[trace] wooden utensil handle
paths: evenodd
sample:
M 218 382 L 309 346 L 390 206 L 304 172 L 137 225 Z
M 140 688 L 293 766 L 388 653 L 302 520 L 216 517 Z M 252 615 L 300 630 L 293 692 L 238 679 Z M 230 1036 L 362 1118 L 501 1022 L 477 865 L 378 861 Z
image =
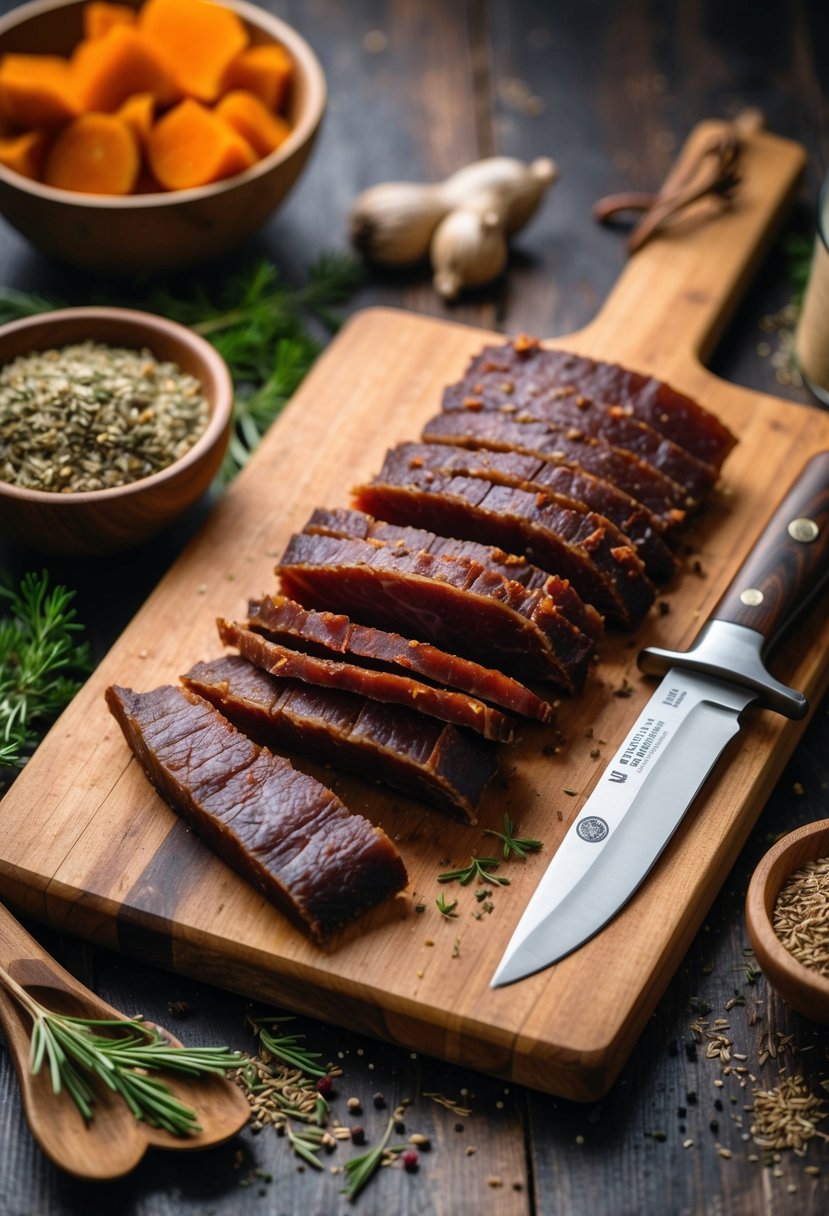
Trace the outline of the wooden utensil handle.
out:
M 760 633 L 768 644 L 790 623 L 792 618 L 818 590 L 829 573 L 829 451 L 822 451 L 811 458 L 773 515 L 756 544 L 714 609 L 712 619 L 746 626 Z

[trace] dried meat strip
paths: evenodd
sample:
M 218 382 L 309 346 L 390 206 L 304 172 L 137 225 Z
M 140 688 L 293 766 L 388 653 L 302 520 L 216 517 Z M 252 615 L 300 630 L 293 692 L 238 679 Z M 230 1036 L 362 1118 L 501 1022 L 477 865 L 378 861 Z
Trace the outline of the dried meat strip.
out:
M 458 412 L 439 414 L 425 425 L 421 436 L 424 441 L 500 451 L 512 451 L 535 456 L 550 462 L 580 469 L 612 484 L 638 502 L 660 521 L 665 531 L 675 529 L 684 522 L 689 511 L 698 506 L 698 502 L 670 479 L 629 452 L 550 421 L 536 421 L 529 417 L 497 412 Z
M 396 451 L 413 468 L 425 468 L 439 473 L 483 478 L 497 484 L 514 486 L 532 493 L 546 493 L 561 504 L 580 510 L 588 509 L 607 518 L 633 542 L 649 576 L 660 582 L 666 581 L 675 573 L 674 557 L 662 538 L 659 524 L 650 512 L 614 486 L 585 472 L 515 452 L 496 453 L 446 445 L 408 443 L 399 445 Z
M 402 707 L 378 704 L 351 693 L 315 687 L 292 681 L 276 679 L 238 655 L 228 655 L 211 662 L 196 664 L 183 678 L 185 685 L 211 702 L 238 727 L 266 745 L 289 749 L 340 769 L 355 772 L 369 781 L 381 781 L 439 809 L 462 822 L 475 824 L 481 798 L 497 767 L 493 748 L 453 726 Z
M 403 637 L 399 634 L 354 623 L 345 615 L 309 609 L 284 596 L 265 596 L 248 604 L 248 627 L 286 645 L 344 657 L 352 656 L 386 670 L 401 669 L 416 673 L 430 682 L 455 689 L 520 715 L 547 722 L 552 720 L 552 706 L 537 696 L 523 684 L 499 671 L 446 652 L 429 643 Z
M 437 474 L 428 469 L 411 469 L 391 451 L 378 477 L 353 491 L 359 508 L 393 522 L 418 524 L 449 536 L 459 536 L 521 552 L 543 568 L 570 580 L 580 595 L 607 618 L 627 628 L 638 624 L 654 600 L 654 590 L 632 543 L 607 520 L 593 512 L 565 508 L 545 494 L 534 494 L 509 486 L 494 485 L 483 479 Z
M 106 701 L 149 780 L 161 795 L 218 854 L 317 942 L 322 942 L 360 913 L 401 890 L 408 880 L 403 862 L 388 836 L 359 815 L 352 814 L 334 793 L 313 778 L 294 769 L 290 762 L 251 741 L 204 699 L 187 690 L 167 685 L 144 694 L 112 685 L 106 692 Z
M 486 545 L 473 541 L 441 536 L 422 528 L 388 523 L 357 510 L 341 508 L 317 508 L 305 526 L 304 532 L 344 537 L 352 537 L 411 551 L 423 551 L 432 555 L 469 558 L 486 568 L 531 590 L 545 590 L 553 599 L 558 609 L 583 633 L 595 641 L 603 634 L 603 618 L 592 606 L 584 602 L 569 582 L 530 563 L 526 556 L 508 553 L 499 546 Z
M 489 739 L 510 742 L 514 737 L 514 721 L 498 710 L 466 694 L 436 687 L 412 678 L 336 660 L 321 658 L 274 642 L 254 631 L 220 618 L 217 623 L 222 642 L 237 648 L 244 657 L 273 676 L 351 692 L 382 702 L 407 706 L 446 722 L 465 727 Z
M 543 348 L 536 340 L 521 338 L 513 342 L 486 348 L 472 360 L 462 380 L 446 389 L 443 408 L 458 408 L 477 399 L 483 403 L 485 395 L 498 396 L 501 402 L 522 406 L 555 390 L 560 390 L 560 395 L 575 394 L 609 405 L 647 424 L 704 463 L 719 469 L 736 441 L 732 433 L 712 414 L 690 398 L 651 376 L 610 363 L 597 361 L 565 351 Z
M 594 640 L 572 625 L 546 591 L 526 588 L 467 557 L 432 554 L 351 537 L 337 537 L 319 533 L 294 534 L 276 568 L 283 593 L 310 607 L 343 612 L 355 619 L 377 627 L 403 631 L 472 658 L 492 664 L 529 681 L 553 682 L 573 693 L 582 689 L 594 649 Z

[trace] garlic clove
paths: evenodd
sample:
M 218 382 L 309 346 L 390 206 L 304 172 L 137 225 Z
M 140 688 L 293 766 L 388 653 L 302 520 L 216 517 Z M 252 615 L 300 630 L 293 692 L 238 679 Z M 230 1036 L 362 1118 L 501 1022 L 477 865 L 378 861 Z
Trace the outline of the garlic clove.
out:
M 469 205 L 456 208 L 447 214 L 436 229 L 431 242 L 430 255 L 434 273 L 433 282 L 435 289 L 445 300 L 455 299 L 463 288 L 483 285 L 493 280 L 503 271 L 507 261 L 508 251 L 505 230 L 494 199 L 485 196 Z
M 477 196 L 487 193 L 496 195 L 507 235 L 516 232 L 528 222 L 540 203 L 546 191 L 558 178 L 558 168 L 550 157 L 537 158 L 529 165 L 517 158 L 505 157 L 490 157 L 466 166 L 447 179 L 438 187 L 445 201 L 451 206 L 464 206 Z
M 433 233 L 446 212 L 447 206 L 440 195 L 439 188 L 416 183 L 390 182 L 376 185 L 361 193 L 352 205 L 348 221 L 350 239 L 354 246 L 370 260 L 385 265 L 400 265 L 417 261 L 427 255 Z

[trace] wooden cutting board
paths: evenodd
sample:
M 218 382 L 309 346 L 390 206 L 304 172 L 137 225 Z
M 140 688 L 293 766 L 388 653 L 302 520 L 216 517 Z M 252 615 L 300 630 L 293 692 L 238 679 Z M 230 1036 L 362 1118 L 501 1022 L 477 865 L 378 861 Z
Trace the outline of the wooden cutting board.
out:
M 248 595 L 276 589 L 272 566 L 289 534 L 318 505 L 347 505 L 350 485 L 377 472 L 387 445 L 415 437 L 439 406 L 442 386 L 460 377 L 470 356 L 497 335 L 384 309 L 367 311 L 353 319 L 324 355 L 246 469 L 50 733 L 1 804 L 0 896 L 34 918 L 165 967 L 418 1050 L 564 1096 L 593 1101 L 611 1085 L 698 928 L 805 726 L 756 710 L 649 878 L 621 914 L 591 942 L 550 970 L 494 992 L 488 982 L 529 896 L 568 825 L 651 690 L 634 663 L 643 644 L 686 647 L 802 463 L 829 443 L 829 415 L 718 381 L 698 362 L 715 340 L 793 194 L 805 158 L 799 146 L 760 132 L 746 144 L 743 182 L 733 209 L 714 218 L 704 206 L 634 256 L 595 323 L 557 345 L 655 373 L 704 403 L 734 429 L 741 441 L 726 463 L 722 486 L 689 536 L 691 558 L 635 636 L 608 635 L 583 697 L 560 701 L 558 729 L 527 727 L 518 746 L 502 749 L 502 771 L 487 795 L 477 828 L 463 827 L 371 783 L 322 773 L 352 808 L 381 823 L 400 846 L 412 879 L 408 892 L 364 917 L 324 950 L 314 947 L 183 827 L 145 781 L 104 705 L 103 691 L 112 681 L 143 690 L 174 680 L 195 661 L 219 654 L 213 618 L 244 615 Z M 438 886 L 437 873 L 497 850 L 483 828 L 500 828 L 504 812 L 545 845 L 542 854 L 500 867 L 512 885 L 493 889 L 488 913 L 470 888 Z M 817 701 L 826 688 L 829 627 L 825 605 L 777 656 L 774 672 Z M 441 892 L 458 901 L 456 918 L 442 919 L 434 903 Z M 712 127 L 695 130 L 687 156 Z

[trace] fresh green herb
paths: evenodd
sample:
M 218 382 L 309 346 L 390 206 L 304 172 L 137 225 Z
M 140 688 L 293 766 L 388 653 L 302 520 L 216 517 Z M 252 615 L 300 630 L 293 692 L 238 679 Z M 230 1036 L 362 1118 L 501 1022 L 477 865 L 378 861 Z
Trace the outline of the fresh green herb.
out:
M 354 1200 L 382 1165 L 384 1157 L 392 1156 L 404 1151 L 406 1145 L 390 1146 L 388 1143 L 395 1125 L 395 1118 L 393 1115 L 389 1120 L 383 1136 L 376 1146 L 366 1153 L 345 1162 L 346 1184 L 345 1192 L 350 1200 Z
M 361 264 L 347 253 L 326 252 L 309 268 L 306 285 L 295 288 L 283 281 L 273 263 L 263 259 L 223 282 L 215 291 L 199 279 L 189 279 L 186 292 L 155 286 L 143 291 L 133 283 L 127 304 L 156 312 L 184 324 L 211 342 L 228 363 L 235 387 L 235 427 L 219 480 L 226 483 L 239 471 L 317 357 L 322 346 L 310 329 L 315 321 L 331 333 L 341 324 L 333 309 L 349 300 L 362 281 Z M 0 322 L 35 314 L 62 306 L 63 302 L 0 287 Z
M 323 1169 L 322 1164 L 317 1155 L 321 1151 L 323 1139 L 327 1134 L 322 1127 L 314 1126 L 308 1126 L 299 1131 L 294 1131 L 290 1124 L 286 1124 L 286 1135 L 295 1153 L 302 1159 L 316 1169 Z
M 76 639 L 81 628 L 70 605 L 74 593 L 61 586 L 49 589 L 47 573 L 23 575 L 17 590 L 0 583 L 0 676 L 0 766 L 21 767 L 37 745 L 43 732 L 66 706 L 80 686 L 79 676 L 87 674 L 91 668 L 88 645 Z M 0 770 L 0 789 L 4 782 Z
M 536 839 L 517 837 L 516 828 L 506 812 L 503 817 L 504 827 L 503 833 L 490 829 L 485 829 L 483 834 L 489 834 L 498 837 L 503 843 L 503 859 L 508 860 L 512 855 L 525 860 L 529 852 L 538 852 L 542 847 L 542 842 Z
M 254 1030 L 258 1034 L 261 1045 L 267 1052 L 292 1067 L 298 1068 L 312 1077 L 322 1077 L 327 1075 L 327 1070 L 319 1066 L 318 1062 L 321 1058 L 320 1053 L 306 1051 L 298 1045 L 305 1035 L 291 1035 L 277 1036 L 268 1031 L 265 1027 L 293 1020 L 289 1017 L 266 1017 L 268 1018 L 249 1019 Z
M 456 910 L 458 902 L 457 899 L 450 904 L 446 903 L 445 895 L 441 892 L 435 901 L 438 909 L 443 917 L 450 918 L 459 916 Z
M 489 883 L 499 885 L 510 885 L 510 880 L 506 878 L 497 876 L 492 872 L 499 867 L 499 859 L 490 857 L 477 858 L 473 856 L 468 866 L 455 870 L 442 873 L 438 875 L 438 882 L 445 883 L 456 881 L 465 886 L 469 884 L 476 879 L 484 883 Z
M 33 1022 L 29 1068 L 36 1076 L 45 1063 L 55 1095 L 66 1090 L 87 1122 L 94 1118 L 95 1082 L 102 1083 L 122 1097 L 136 1119 L 179 1136 L 200 1132 L 196 1111 L 181 1102 L 162 1080 L 146 1074 L 161 1069 L 193 1076 L 220 1075 L 239 1066 L 240 1055 L 223 1047 L 176 1047 L 167 1042 L 156 1028 L 146 1026 L 138 1019 L 88 1019 L 52 1013 L 0 967 L 0 982 L 30 1015 Z
M 809 279 L 813 255 L 814 241 L 800 232 L 792 231 L 786 235 L 783 241 L 783 251 L 787 273 L 795 293 L 795 302 L 799 308 Z

